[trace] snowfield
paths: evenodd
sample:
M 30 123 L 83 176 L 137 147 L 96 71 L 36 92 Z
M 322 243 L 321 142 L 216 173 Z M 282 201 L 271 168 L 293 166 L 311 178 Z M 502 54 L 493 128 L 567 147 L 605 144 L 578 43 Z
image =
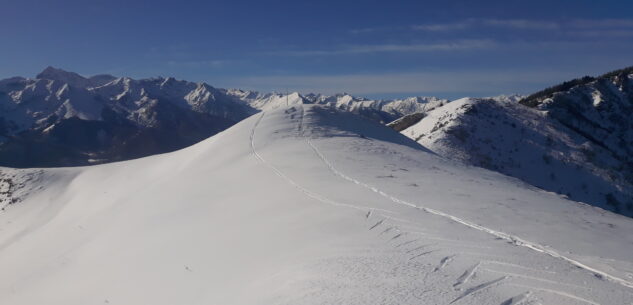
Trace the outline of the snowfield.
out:
M 329 107 L 299 104 L 261 112 L 202 142 L 176 152 L 129 161 L 88 167 L 35 170 L 2 169 L 0 231 L 0 304 L 22 305 L 43 304 L 364 304 L 487 304 L 510 305 L 547 304 L 633 304 L 633 219 L 565 199 L 494 172 L 446 160 L 386 126 Z

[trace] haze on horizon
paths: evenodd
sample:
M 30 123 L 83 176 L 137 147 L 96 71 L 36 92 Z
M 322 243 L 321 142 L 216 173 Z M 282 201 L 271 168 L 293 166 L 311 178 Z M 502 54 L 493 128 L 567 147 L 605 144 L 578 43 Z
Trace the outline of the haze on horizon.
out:
M 273 91 L 318 92 L 328 94 L 342 92 L 376 98 L 432 95 L 447 98 L 519 93 L 527 94 L 569 79 L 584 75 L 595 75 L 630 65 L 633 48 L 633 3 L 618 1 L 481 1 L 474 5 L 469 1 L 396 1 L 388 4 L 383 1 L 365 1 L 361 3 L 276 1 L 97 1 L 77 1 L 8 0 L 0 12 L 0 32 L 5 42 L 0 52 L 0 78 L 15 76 L 33 77 L 45 67 L 50 65 L 85 75 L 106 73 L 134 77 L 171 76 L 192 81 L 203 81 L 218 87 Z

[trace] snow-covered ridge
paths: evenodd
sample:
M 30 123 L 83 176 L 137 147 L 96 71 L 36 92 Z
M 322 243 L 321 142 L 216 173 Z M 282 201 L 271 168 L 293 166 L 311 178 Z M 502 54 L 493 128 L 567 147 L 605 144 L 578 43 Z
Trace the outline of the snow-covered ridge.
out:
M 253 91 L 245 91 L 237 89 L 231 89 L 226 92 L 244 101 L 254 108 L 261 110 L 271 110 L 292 105 L 305 104 L 315 104 L 324 105 L 357 114 L 383 123 L 387 123 L 408 114 L 425 111 L 438 105 L 445 104 L 450 100 L 433 97 L 411 97 L 403 99 L 397 99 L 377 100 L 354 96 L 346 93 L 331 95 L 316 94 L 312 93 L 303 95 L 296 92 L 287 94 L 271 93 L 261 93 Z
M 633 215 L 633 128 L 630 122 L 633 114 L 633 74 L 624 73 L 595 79 L 536 100 L 531 97 L 518 103 L 516 99 L 461 99 L 415 117 L 409 116 L 391 124 L 394 128 L 398 126 L 402 133 L 442 156 L 490 169 L 518 178 L 540 188 L 565 195 L 572 199 L 588 203 L 629 216 Z
M 168 77 L 162 77 L 136 80 L 128 77 L 115 77 L 108 75 L 99 75 L 91 77 L 84 77 L 76 73 L 48 67 L 32 79 L 16 77 L 0 81 L 0 107 L 7 134 L 15 134 L 50 119 L 53 115 L 66 118 L 75 117 L 85 120 L 104 120 L 101 113 L 105 107 L 123 113 L 128 118 L 133 118 L 146 111 L 144 106 L 153 101 L 165 101 L 186 109 L 218 116 L 238 121 L 258 110 L 266 110 L 294 104 L 310 103 L 325 104 L 357 113 L 368 112 L 384 112 L 383 116 L 389 121 L 410 113 L 422 111 L 430 106 L 448 102 L 448 100 L 431 97 L 415 97 L 391 100 L 371 100 L 346 94 L 339 94 L 332 96 L 317 94 L 302 95 L 296 92 L 288 94 L 264 93 L 234 89 L 223 89 L 215 88 L 205 83 L 195 83 Z M 139 125 L 147 125 L 152 123 L 135 120 Z
M 421 302 L 433 304 L 584 304 L 621 305 L 631 301 L 633 226 L 632 220 L 532 188 L 520 181 L 486 170 L 445 160 L 385 126 L 330 107 L 299 104 L 259 113 L 208 139 L 177 152 L 97 166 L 42 170 L 45 179 L 25 183 L 42 187 L 0 212 L 0 284 L 0 303 L 17 305 L 36 304 L 221 304 L 230 305 L 265 304 L 406 304 Z M 12 170 L 11 176 L 20 177 L 25 170 Z

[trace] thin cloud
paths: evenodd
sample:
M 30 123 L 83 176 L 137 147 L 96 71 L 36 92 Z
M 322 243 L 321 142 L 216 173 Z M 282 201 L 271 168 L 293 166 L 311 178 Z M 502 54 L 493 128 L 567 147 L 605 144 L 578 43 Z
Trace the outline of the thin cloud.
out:
M 486 26 L 491 27 L 499 27 L 529 30 L 547 30 L 558 29 L 562 26 L 559 23 L 539 20 L 513 19 L 472 19 L 467 19 L 456 22 L 447 23 L 421 24 L 411 26 L 411 29 L 417 31 L 437 32 L 444 31 L 455 31 L 468 29 L 478 27 L 482 27 Z
M 399 26 L 378 26 L 376 27 L 369 27 L 352 29 L 348 31 L 351 34 L 357 35 L 362 34 L 369 34 L 379 32 L 387 32 L 406 29 L 405 27 Z
M 485 19 L 481 20 L 482 24 L 490 26 L 511 28 L 518 29 L 548 30 L 555 30 L 560 28 L 562 26 L 556 22 L 542 21 L 536 20 L 514 19 Z
M 358 29 L 353 29 L 348 31 L 352 34 L 361 34 L 372 33 L 381 30 L 385 29 L 383 28 L 362 28 Z
M 598 38 L 622 38 L 633 37 L 633 28 L 629 30 L 618 30 L 620 29 L 613 30 L 609 29 L 603 30 L 597 30 L 577 31 L 573 31 L 569 32 L 571 35 L 583 37 Z
M 517 41 L 521 39 L 521 31 L 534 31 L 542 33 L 540 42 L 533 39 L 529 45 L 535 45 L 541 42 L 551 44 L 552 37 L 569 41 L 592 39 L 591 43 L 597 40 L 606 41 L 611 41 L 624 38 L 627 39 L 633 37 L 633 19 L 569 19 L 557 21 L 518 19 L 476 19 L 472 18 L 449 23 L 413 25 L 409 28 L 414 31 L 435 32 L 443 32 L 476 31 L 476 33 L 488 33 L 484 30 L 494 28 L 510 30 L 515 30 Z M 511 41 L 509 44 L 516 44 Z M 498 44 L 507 44 L 508 42 Z
M 461 23 L 455 23 L 439 24 L 435 24 L 415 25 L 411 26 L 412 29 L 418 31 L 440 32 L 445 31 L 449 31 L 460 30 L 468 28 L 473 24 L 470 22 L 463 22 Z
M 211 60 L 189 61 L 176 61 L 172 60 L 167 62 L 167 65 L 173 67 L 196 68 L 217 68 L 225 66 L 234 62 L 230 60 Z
M 497 45 L 493 40 L 458 40 L 458 41 L 435 43 L 401 44 L 385 44 L 367 45 L 345 46 L 336 49 L 324 50 L 312 50 L 290 51 L 274 52 L 273 55 L 306 56 L 323 56 L 334 55 L 357 54 L 379 53 L 392 52 L 423 52 L 446 51 L 474 50 L 479 49 L 489 49 Z
M 417 31 L 437 32 L 444 31 L 456 31 L 484 27 L 493 27 L 526 30 L 560 30 L 564 29 L 571 30 L 582 30 L 611 29 L 633 29 L 633 19 L 577 19 L 562 21 L 534 20 L 522 19 L 472 19 L 472 18 L 455 22 L 411 25 L 411 29 Z
M 575 20 L 570 22 L 570 26 L 574 28 L 585 28 L 592 29 L 603 28 L 601 29 L 608 28 L 629 28 L 629 29 L 633 28 L 633 19 L 602 19 L 594 20 L 584 19 Z
M 249 77 L 232 80 L 242 86 L 265 91 L 278 90 L 286 88 L 303 93 L 316 92 L 330 94 L 345 92 L 360 95 L 385 94 L 399 94 L 408 92 L 424 94 L 426 92 L 430 94 L 440 92 L 452 93 L 467 92 L 486 94 L 493 88 L 500 93 L 528 93 L 523 91 L 526 86 L 533 85 L 536 89 L 544 85 L 558 82 L 575 76 L 574 74 L 557 71 L 525 71 L 513 74 L 509 78 L 507 71 L 440 71 L 436 72 L 412 73 L 366 74 L 338 75 L 298 75 Z M 278 88 L 279 84 L 283 84 L 285 88 Z M 461 84 L 456 88 L 455 83 Z

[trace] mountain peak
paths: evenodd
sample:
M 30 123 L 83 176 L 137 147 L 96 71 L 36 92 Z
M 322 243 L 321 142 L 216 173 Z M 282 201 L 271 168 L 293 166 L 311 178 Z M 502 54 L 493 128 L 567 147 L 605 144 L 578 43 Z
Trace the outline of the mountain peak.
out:
M 68 84 L 74 87 L 90 87 L 99 86 L 111 81 L 115 79 L 113 76 L 104 74 L 91 77 L 87 78 L 77 73 L 68 71 L 50 66 L 48 66 L 41 72 L 37 74 L 36 79 L 42 79 L 55 80 L 63 82 Z
M 73 72 L 69 72 L 62 69 L 57 68 L 50 66 L 48 66 L 41 72 L 35 77 L 38 79 L 45 79 L 58 80 L 62 80 L 70 78 L 74 78 L 87 79 L 82 76 L 78 74 Z
M 55 80 L 63 82 L 75 87 L 85 87 L 89 85 L 90 81 L 86 78 L 78 74 L 73 72 L 69 72 L 61 69 L 49 66 L 36 76 L 37 79 L 42 79 Z

